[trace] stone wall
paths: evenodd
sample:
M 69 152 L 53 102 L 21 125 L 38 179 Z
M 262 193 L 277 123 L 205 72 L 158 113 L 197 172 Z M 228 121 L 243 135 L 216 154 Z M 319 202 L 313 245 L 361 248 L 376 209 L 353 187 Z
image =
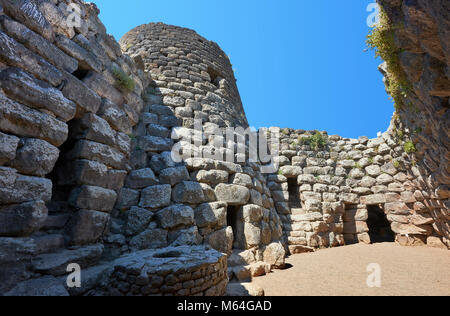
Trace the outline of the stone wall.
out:
M 449 208 L 450 159 L 449 148 L 450 123 L 449 110 L 450 82 L 449 78 L 450 50 L 448 41 L 450 29 L 449 1 L 428 1 L 424 0 L 412 1 L 384 0 L 379 2 L 388 16 L 392 24 L 397 26 L 394 31 L 395 45 L 399 52 L 399 60 L 400 66 L 411 86 L 404 100 L 405 106 L 396 109 L 394 132 L 402 136 L 405 141 L 412 141 L 415 145 L 415 185 L 421 202 L 430 213 L 434 220 L 433 227 L 436 235 L 444 238 L 445 242 L 449 247 L 450 231 L 449 221 L 450 217 Z
M 375 139 L 348 139 L 320 132 L 273 128 L 264 130 L 270 133 L 281 132 L 281 153 L 276 157 L 281 169 L 277 174 L 264 174 L 261 163 L 249 159 L 250 143 L 240 144 L 248 124 L 229 59 L 219 46 L 188 29 L 156 23 L 139 26 L 126 34 L 119 44 L 110 36 L 98 18 L 99 11 L 95 5 L 78 0 L 0 0 L 0 295 L 222 295 L 229 280 L 245 280 L 284 266 L 286 252 L 297 253 L 358 242 L 376 242 L 371 225 L 372 218 L 385 219 L 396 240 L 403 245 L 427 245 L 444 248 L 450 247 L 449 206 L 448 80 L 449 50 L 446 40 L 449 22 L 445 1 L 381 1 L 393 24 L 403 23 L 405 27 L 396 29 L 396 41 L 402 52 L 399 60 L 413 87 L 405 102 L 409 107 L 398 109 L 387 132 Z M 81 289 L 65 288 L 66 267 L 77 262 L 83 269 L 83 285 Z M 171 152 L 173 148 L 195 155 L 179 162 Z M 73 5 L 79 8 L 80 24 L 71 27 Z M 242 127 L 233 131 L 230 139 L 223 138 L 228 127 Z M 202 132 L 194 129 L 198 121 Z
M 376 140 L 363 137 L 356 139 L 346 139 L 335 135 L 329 136 L 324 132 L 285 129 L 281 130 L 282 140 L 281 155 L 278 159 L 280 166 L 280 174 L 267 176 L 276 208 L 283 222 L 286 244 L 292 253 L 311 251 L 315 248 L 331 247 L 360 242 L 371 243 L 371 233 L 368 224 L 369 216 L 375 216 L 373 206 L 380 207 L 384 212 L 397 241 L 405 245 L 423 245 L 427 243 L 445 248 L 449 240 L 444 236 L 440 236 L 433 211 L 420 188 L 417 178 L 419 173 L 415 160 L 414 154 L 405 152 L 403 140 L 391 128 Z M 309 144 L 311 137 L 318 134 L 323 136 L 324 144 L 318 148 Z M 446 213 L 445 206 L 441 205 L 440 212 Z

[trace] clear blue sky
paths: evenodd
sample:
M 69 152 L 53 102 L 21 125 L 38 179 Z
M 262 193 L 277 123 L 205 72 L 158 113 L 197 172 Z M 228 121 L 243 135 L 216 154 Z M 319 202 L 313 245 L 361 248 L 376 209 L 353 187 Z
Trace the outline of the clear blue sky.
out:
M 370 136 L 376 137 L 377 132 L 387 130 L 394 108 L 386 93 L 377 66 L 382 62 L 374 58 L 373 51 L 365 52 L 365 38 L 369 30 L 366 21 L 369 14 L 365 8 L 375 0 L 226 0 L 93 0 L 101 10 L 100 17 L 110 33 L 118 40 L 132 27 L 151 22 L 161 22 L 191 28 L 208 39 L 217 42 L 230 57 L 238 80 L 238 85 L 250 125 L 255 127 L 276 126 L 310 130 L 323 130 L 346 137 Z

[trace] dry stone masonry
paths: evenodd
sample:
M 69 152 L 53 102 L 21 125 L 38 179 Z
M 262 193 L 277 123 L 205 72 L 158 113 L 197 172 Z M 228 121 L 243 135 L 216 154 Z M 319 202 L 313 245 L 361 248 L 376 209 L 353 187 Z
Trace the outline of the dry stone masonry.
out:
M 376 139 L 350 139 L 321 132 L 274 128 L 262 129 L 269 135 L 280 134 L 280 150 L 275 158 L 280 171 L 269 174 L 263 172 L 264 164 L 247 158 L 252 146 L 238 143 L 248 125 L 229 58 L 218 46 L 188 29 L 156 23 L 139 26 L 128 33 L 117 44 L 98 18 L 99 10 L 94 4 L 78 0 L 0 0 L 0 295 L 220 295 L 245 292 L 236 282 L 244 282 L 283 267 L 286 255 L 361 242 L 396 241 L 404 246 L 426 245 L 446 249 L 450 247 L 449 176 L 449 49 L 447 42 L 450 20 L 446 1 L 382 1 L 382 5 L 395 24 L 403 21 L 406 27 L 397 29 L 396 42 L 402 50 L 401 65 L 414 87 L 407 99 L 412 106 L 396 110 L 389 130 Z M 66 283 L 68 264 L 77 263 L 83 270 L 82 288 L 69 288 Z M 179 160 L 171 153 L 173 148 L 195 153 L 191 158 Z M 231 140 L 221 137 L 228 127 L 236 127 Z M 80 24 L 70 24 L 75 5 Z M 199 121 L 203 132 L 194 129 Z M 231 155 L 235 162 L 223 159 Z

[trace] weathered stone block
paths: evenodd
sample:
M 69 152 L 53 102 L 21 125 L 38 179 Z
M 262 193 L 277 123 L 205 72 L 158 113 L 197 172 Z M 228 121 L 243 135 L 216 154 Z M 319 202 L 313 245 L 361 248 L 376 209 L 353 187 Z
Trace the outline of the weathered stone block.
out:
M 107 234 L 109 225 L 110 217 L 107 213 L 89 210 L 80 210 L 74 214 L 68 223 L 66 228 L 66 232 L 69 237 L 71 244 L 76 245 L 80 245 L 89 244 L 93 243 L 97 241 L 103 236 Z
M 157 229 L 149 229 L 144 231 L 130 240 L 130 245 L 131 249 L 136 250 L 153 249 L 164 248 L 168 246 L 168 235 L 167 230 Z
M 0 32 L 0 55 L 1 59 L 13 67 L 19 67 L 32 74 L 39 79 L 49 82 L 51 85 L 56 86 L 60 85 L 64 78 L 64 76 L 62 72 L 39 56 L 33 53 L 24 46 L 1 31 Z
M 361 204 L 369 205 L 373 205 L 382 204 L 386 203 L 386 199 L 384 194 L 373 194 L 375 195 L 362 196 L 361 199 Z
M 44 224 L 48 214 L 48 210 L 43 201 L 35 201 L 21 204 L 8 206 L 0 208 L 0 236 L 9 237 L 28 236 L 41 228 Z
M 68 264 L 77 262 L 82 268 L 86 268 L 98 262 L 102 254 L 104 249 L 103 245 L 98 244 L 71 250 L 65 250 L 55 253 L 41 255 L 32 259 L 32 267 L 34 271 L 44 274 L 47 274 L 55 276 L 61 276 L 66 274 Z
M 55 165 L 60 153 L 56 147 L 40 139 L 22 139 L 19 144 L 16 156 L 14 160 L 9 164 L 22 173 L 31 175 L 44 176 L 52 171 Z
M 115 191 L 106 189 L 100 187 L 90 186 L 84 185 L 73 190 L 70 195 L 69 202 L 71 205 L 80 209 L 93 210 L 109 212 L 113 209 L 117 199 L 117 194 Z
M 138 138 L 137 142 L 139 147 L 143 150 L 147 152 L 156 152 L 169 151 L 171 150 L 173 145 L 173 141 L 172 140 L 168 138 L 164 138 L 153 136 L 143 136 Z
M 174 167 L 165 169 L 160 172 L 160 174 L 159 178 L 161 183 L 165 184 L 169 184 L 173 186 L 183 181 L 189 181 L 190 177 L 188 172 L 185 166 L 180 166 L 178 167 Z
M 196 225 L 201 228 L 210 227 L 222 227 L 227 224 L 226 220 L 227 216 L 227 203 L 215 202 L 217 203 L 208 203 L 202 204 L 195 209 L 194 213 Z
M 203 183 L 213 184 L 213 185 L 221 183 L 228 183 L 228 176 L 229 178 L 228 172 L 219 170 L 200 170 L 195 176 L 196 180 Z
M 140 189 L 157 184 L 158 180 L 155 175 L 151 168 L 144 168 L 146 169 L 133 170 L 128 176 L 125 185 L 129 188 L 136 189 Z
M 285 264 L 286 251 L 285 250 L 281 243 L 272 243 L 266 247 L 263 253 L 263 261 L 270 264 L 272 268 L 283 268 Z
M 3 90 L 8 97 L 33 108 L 49 110 L 64 121 L 69 121 L 76 115 L 76 104 L 70 100 L 66 99 L 60 91 L 52 87 L 48 83 L 34 78 L 25 72 L 17 68 L 8 68 L 0 73 L 0 81 Z
M 2 105 L 0 108 L 0 130 L 17 135 L 25 137 L 39 138 L 47 141 L 53 145 L 58 147 L 66 141 L 68 134 L 68 129 L 67 124 L 39 111 L 29 108 L 9 99 L 4 95 L 0 93 L 0 104 Z
M 142 191 L 139 206 L 141 207 L 154 209 L 167 206 L 170 204 L 172 190 L 170 185 L 154 185 L 156 186 L 151 186 L 147 188 Z
M 127 215 L 126 230 L 126 235 L 135 235 L 141 232 L 147 228 L 150 222 L 153 217 L 153 212 L 137 207 L 133 207 L 125 214 Z
M 13 204 L 41 200 L 45 202 L 51 200 L 52 188 L 52 182 L 48 179 L 18 175 L 14 169 L 0 167 L 0 190 L 0 204 Z
M 207 201 L 204 192 L 203 188 L 200 184 L 196 182 L 185 181 L 176 185 L 173 190 L 172 197 L 175 202 L 180 203 L 195 204 L 199 204 Z
M 244 187 L 245 186 L 237 185 L 220 184 L 216 187 L 215 192 L 218 200 L 228 203 L 230 205 L 242 205 L 246 204 L 249 200 L 250 196 L 250 192 L 248 188 Z
M 9 161 L 14 159 L 16 155 L 16 151 L 20 140 L 18 137 L 10 135 L 5 134 L 0 132 L 0 165 L 1 165 Z
M 137 206 L 139 203 L 140 195 L 140 191 L 127 188 L 122 188 L 119 193 L 118 199 L 115 207 L 121 210 L 124 210 L 129 208 L 133 206 Z
M 118 150 L 110 146 L 99 143 L 86 140 L 79 140 L 74 147 L 67 156 L 71 159 L 85 159 L 102 163 L 110 167 L 117 169 L 126 169 L 127 160 L 124 154 Z

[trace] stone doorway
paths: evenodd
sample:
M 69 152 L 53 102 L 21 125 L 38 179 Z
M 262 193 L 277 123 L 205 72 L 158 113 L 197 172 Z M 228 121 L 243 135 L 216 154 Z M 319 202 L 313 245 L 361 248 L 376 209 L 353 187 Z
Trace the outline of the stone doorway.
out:
M 244 239 L 238 237 L 243 237 L 244 233 L 244 222 L 242 217 L 241 206 L 231 205 L 227 207 L 227 226 L 231 227 L 233 232 L 233 249 L 240 249 L 245 250 L 245 240 L 241 240 Z
M 297 178 L 288 178 L 288 182 L 289 202 L 289 206 L 291 209 L 300 208 L 302 207 L 301 203 L 300 194 L 300 189 L 297 180 Z
M 374 243 L 393 242 L 395 241 L 395 235 L 391 228 L 390 222 L 389 222 L 383 209 L 380 205 L 367 205 L 368 213 L 367 225 L 369 229 L 368 233 L 372 244 Z

